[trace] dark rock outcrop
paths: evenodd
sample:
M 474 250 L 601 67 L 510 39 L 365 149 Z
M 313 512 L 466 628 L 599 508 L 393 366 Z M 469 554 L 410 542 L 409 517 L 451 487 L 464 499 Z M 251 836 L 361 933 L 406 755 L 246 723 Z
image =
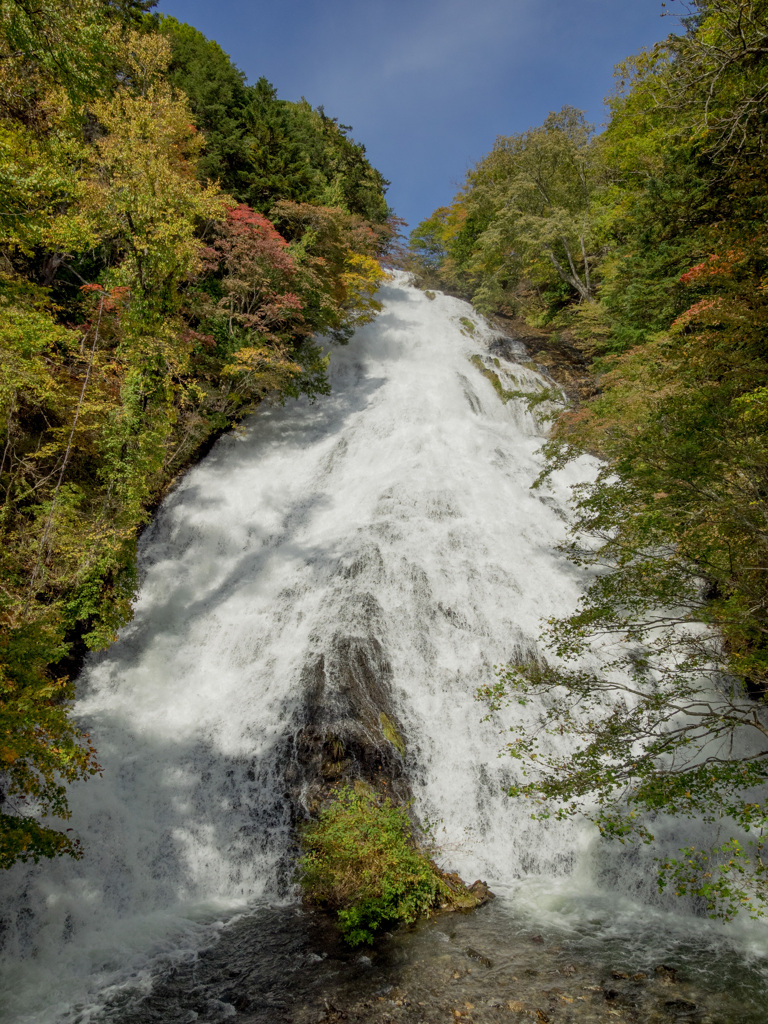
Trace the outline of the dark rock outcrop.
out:
M 300 682 L 304 694 L 303 719 L 293 737 L 286 775 L 290 795 L 299 815 L 314 815 L 330 798 L 339 785 L 362 783 L 399 805 L 410 800 L 411 793 L 405 769 L 406 739 L 391 702 L 392 670 L 381 643 L 375 636 L 361 637 L 337 633 L 322 653 L 318 653 L 305 667 Z

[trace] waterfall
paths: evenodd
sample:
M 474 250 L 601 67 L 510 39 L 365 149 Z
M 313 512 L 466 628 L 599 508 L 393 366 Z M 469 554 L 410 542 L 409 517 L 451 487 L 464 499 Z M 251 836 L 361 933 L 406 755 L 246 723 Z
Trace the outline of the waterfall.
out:
M 391 708 L 406 746 L 400 760 L 421 817 L 436 820 L 445 863 L 471 880 L 482 875 L 500 893 L 519 893 L 543 914 L 567 913 L 575 895 L 597 894 L 620 871 L 625 891 L 646 886 L 644 865 L 596 858 L 593 830 L 577 822 L 540 823 L 502 792 L 513 776 L 512 761 L 497 757 L 512 719 L 485 721 L 474 690 L 493 679 L 493 666 L 535 647 L 542 617 L 567 614 L 576 604 L 585 577 L 553 550 L 566 534 L 570 486 L 594 474 L 594 462 L 584 457 L 554 476 L 547 490 L 529 489 L 541 467 L 542 426 L 522 401 L 503 402 L 490 375 L 509 388 L 535 391 L 545 385 L 520 345 L 495 344 L 493 331 L 463 301 L 439 295 L 432 300 L 397 276 L 382 289 L 383 313 L 332 354 L 332 395 L 312 405 L 303 400 L 261 410 L 180 481 L 140 541 L 141 588 L 132 621 L 109 650 L 90 659 L 79 685 L 77 716 L 91 732 L 105 773 L 71 789 L 72 827 L 84 842 L 84 859 L 16 866 L 3 878 L 1 1020 L 27 1023 L 59 1020 L 125 984 L 147 984 L 158 957 L 181 959 L 213 940 L 227 922 L 260 906 L 295 902 L 290 868 L 296 804 L 309 803 L 312 781 L 297 752 L 296 735 L 313 726 L 375 732 L 381 700 Z M 349 689 L 362 672 L 381 699 Z

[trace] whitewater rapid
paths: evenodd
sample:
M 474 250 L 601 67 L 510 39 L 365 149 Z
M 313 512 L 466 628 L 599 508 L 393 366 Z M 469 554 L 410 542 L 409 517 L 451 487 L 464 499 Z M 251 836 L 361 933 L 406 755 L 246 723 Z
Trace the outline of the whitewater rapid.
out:
M 494 678 L 493 666 L 536 647 L 542 619 L 571 611 L 585 579 L 554 550 L 566 535 L 570 487 L 595 472 L 585 457 L 554 476 L 546 489 L 530 490 L 541 468 L 542 425 L 519 399 L 504 404 L 476 359 L 499 375 L 504 387 L 533 391 L 546 386 L 519 345 L 490 347 L 496 335 L 465 303 L 439 294 L 433 301 L 398 277 L 382 288 L 383 313 L 344 346 L 331 351 L 332 394 L 312 405 L 303 400 L 261 410 L 180 481 L 140 541 L 141 588 L 133 619 L 110 649 L 89 662 L 79 685 L 77 715 L 91 732 L 105 774 L 71 790 L 72 827 L 85 845 L 84 859 L 15 867 L 2 880 L 2 1021 L 43 1024 L 81 1013 L 124 984 L 148 984 L 157 957 L 182 958 L 212 940 L 227 921 L 258 906 L 295 900 L 291 874 L 292 816 L 285 783 L 286 750 L 303 721 L 305 669 L 344 637 L 377 644 L 391 668 L 388 683 L 406 743 L 405 760 L 420 817 L 435 821 L 444 863 L 471 880 L 482 875 L 498 892 L 514 893 L 524 879 L 545 913 L 555 913 L 567 894 L 598 891 L 594 833 L 581 823 L 534 823 L 526 808 L 503 795 L 512 777 L 512 761 L 497 756 L 514 719 L 486 721 L 473 693 Z M 642 868 L 621 883 L 627 890 L 647 888 Z

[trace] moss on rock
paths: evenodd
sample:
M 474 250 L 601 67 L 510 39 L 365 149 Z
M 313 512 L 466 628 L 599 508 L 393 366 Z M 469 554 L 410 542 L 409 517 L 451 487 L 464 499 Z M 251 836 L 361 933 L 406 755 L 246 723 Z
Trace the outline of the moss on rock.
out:
M 403 758 L 405 755 L 405 741 L 392 720 L 388 715 L 382 712 L 379 717 L 381 727 L 384 738 L 399 752 Z
M 482 358 L 478 353 L 470 357 L 470 362 L 481 372 L 484 377 L 490 381 L 503 404 L 507 404 L 512 398 L 520 397 L 521 392 L 517 391 L 509 391 L 504 388 L 498 374 L 485 365 Z M 497 365 L 499 360 L 496 360 Z

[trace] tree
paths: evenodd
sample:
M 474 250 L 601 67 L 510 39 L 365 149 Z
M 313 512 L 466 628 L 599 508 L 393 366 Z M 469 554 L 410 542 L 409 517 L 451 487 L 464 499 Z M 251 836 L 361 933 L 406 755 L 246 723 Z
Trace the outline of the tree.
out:
M 221 287 L 224 294 L 217 307 L 225 317 L 229 336 L 234 337 L 239 331 L 256 332 L 267 341 L 276 343 L 302 332 L 302 300 L 290 289 L 297 276 L 297 267 L 286 242 L 267 219 L 243 204 L 227 211 L 227 219 L 220 224 L 208 258 L 208 268 L 224 270 Z
M 291 241 L 291 252 L 299 267 L 305 306 L 305 315 L 315 331 L 329 332 L 337 341 L 347 341 L 357 327 L 373 320 L 381 307 L 374 295 L 385 275 L 376 258 L 388 242 L 390 235 L 387 225 L 376 226 L 337 207 L 327 207 L 295 203 L 283 199 L 271 211 Z
M 329 360 L 311 340 L 312 329 L 304 315 L 304 300 L 296 291 L 301 289 L 301 276 L 288 244 L 265 217 L 243 203 L 227 212 L 226 220 L 218 224 L 213 242 L 207 251 L 205 269 L 216 277 L 208 279 L 194 306 L 202 331 L 209 332 L 210 343 L 217 350 L 208 357 L 209 364 L 215 360 L 218 384 L 211 388 L 206 399 L 207 412 L 230 418 L 269 395 L 284 397 L 305 394 L 312 398 L 328 392 L 326 372 Z M 222 296 L 215 301 L 213 291 Z
M 479 692 L 492 712 L 511 700 L 526 705 L 533 693 L 543 704 L 537 728 L 516 736 L 505 748 L 521 764 L 524 781 L 510 787 L 509 796 L 529 800 L 533 818 L 565 818 L 582 813 L 595 822 L 604 838 L 653 843 L 655 818 L 662 813 L 729 827 L 731 835 L 722 843 L 689 846 L 659 861 L 659 888 L 672 884 L 675 894 L 699 897 L 710 914 L 728 920 L 742 909 L 754 917 L 765 916 L 768 905 L 768 878 L 764 856 L 768 825 L 768 813 L 759 795 L 768 777 L 768 727 L 761 712 L 748 702 L 738 687 L 721 680 L 722 660 L 709 660 L 717 648 L 670 618 L 649 624 L 647 630 L 604 616 L 602 634 L 624 629 L 624 635 L 645 641 L 602 665 L 599 672 L 542 663 L 513 663 L 501 671 L 497 683 Z M 581 624 L 594 609 L 588 604 L 581 616 L 550 626 L 550 643 L 556 653 L 581 649 L 586 632 Z
M 516 287 L 527 281 L 552 293 L 559 305 L 572 300 L 592 302 L 596 286 L 595 271 L 603 246 L 599 236 L 596 203 L 607 179 L 600 149 L 582 112 L 566 106 L 560 112 L 550 114 L 543 124 L 519 135 L 498 137 L 492 151 L 467 173 L 466 183 L 449 208 L 438 210 L 412 232 L 411 249 L 417 266 L 438 282 L 461 294 L 469 294 L 480 309 L 491 310 L 507 303 Z
M 674 103 L 690 113 L 693 129 L 709 154 L 733 159 L 761 152 L 766 140 L 765 110 L 768 99 L 768 85 L 764 72 L 768 49 L 768 4 L 763 0 L 697 0 L 692 4 L 681 3 L 688 16 L 683 18 L 688 31 L 670 38 L 670 47 L 676 63 Z
M 168 81 L 188 98 L 195 124 L 205 137 L 205 149 L 196 155 L 198 176 L 206 182 L 218 182 L 222 188 L 236 198 L 242 198 L 248 164 L 250 139 L 248 121 L 249 93 L 244 74 L 235 67 L 220 46 L 192 27 L 169 16 L 160 16 L 159 31 L 170 40 L 171 58 L 168 70 Z
M 448 207 L 440 207 L 428 218 L 420 223 L 411 231 L 409 240 L 410 250 L 422 270 L 429 272 L 436 272 L 444 262 L 448 255 L 448 239 L 446 230 L 450 211 Z
M 384 223 L 389 213 L 385 198 L 387 182 L 366 158 L 365 148 L 348 137 L 349 126 L 342 126 L 320 108 L 316 110 L 304 99 L 297 103 L 280 100 L 273 85 L 263 77 L 248 86 L 243 75 L 216 43 L 208 40 L 196 29 L 163 15 L 158 20 L 160 31 L 171 41 L 173 55 L 168 78 L 188 95 L 197 124 L 206 137 L 206 148 L 197 158 L 198 175 L 205 181 L 218 181 L 234 198 L 267 215 L 276 202 L 283 199 L 338 207 L 376 223 Z
M 471 187 L 468 210 L 478 203 L 489 202 L 496 212 L 489 227 L 480 235 L 476 245 L 476 263 L 501 258 L 519 265 L 523 273 L 537 275 L 542 260 L 550 265 L 560 280 L 574 290 L 582 301 L 591 300 L 594 294 L 591 204 L 597 182 L 591 141 L 592 131 L 580 111 L 565 106 L 559 113 L 549 115 L 542 126 L 521 135 L 498 139 L 493 151 L 468 177 Z
M 196 223 L 223 216 L 228 198 L 215 186 L 197 184 L 191 166 L 204 144 L 192 122 L 191 114 L 185 98 L 175 97 L 163 78 L 170 59 L 170 46 L 162 36 L 133 33 L 127 42 L 125 60 L 132 79 L 131 87 L 119 86 L 110 98 L 92 103 L 91 110 L 102 130 L 95 141 L 96 155 L 89 185 L 89 209 L 102 237 L 111 241 L 122 256 L 118 282 L 131 288 L 149 305 L 156 301 L 167 303 L 179 286 L 200 268 L 202 245 L 196 234 Z
M 768 725 L 765 708 L 768 680 L 768 421 L 765 386 L 768 309 L 761 283 L 765 273 L 764 241 L 757 236 L 716 253 L 683 273 L 681 283 L 696 299 L 663 335 L 620 356 L 601 380 L 602 395 L 561 419 L 548 446 L 551 468 L 588 449 L 607 458 L 596 480 L 577 495 L 574 542 L 564 553 L 597 573 L 576 614 L 547 624 L 545 645 L 561 661 L 511 665 L 487 694 L 493 701 L 538 693 L 546 703 L 540 722 L 543 733 L 518 736 L 508 749 L 534 773 L 533 781 L 512 788 L 513 794 L 558 805 L 558 815 L 586 810 L 609 838 L 651 840 L 654 828 L 648 816 L 663 812 L 697 818 L 731 831 L 719 849 L 689 849 L 662 864 L 662 884 L 674 879 L 675 891 L 701 896 L 710 911 L 730 918 L 741 906 L 757 917 L 766 911 L 768 886 L 762 859 L 768 814 L 758 788 L 768 777 Z M 598 670 L 568 664 L 586 654 L 590 643 L 615 646 Z M 566 736 L 569 746 L 565 755 L 539 745 L 544 733 Z
M 0 11 L 0 83 L 3 87 L 0 105 L 7 113 L 24 118 L 41 86 L 55 83 L 65 89 L 72 100 L 81 100 L 105 89 L 108 81 L 112 44 L 109 32 L 104 31 L 103 15 L 104 5 L 98 0 L 74 0 L 70 4 L 58 0 L 3 0 Z
M 70 815 L 67 804 L 65 784 L 91 776 L 99 771 L 95 750 L 89 740 L 68 717 L 74 693 L 73 685 L 65 678 L 45 679 L 45 669 L 60 645 L 56 623 L 49 616 L 39 615 L 27 620 L 20 630 L 16 611 L 3 600 L 0 604 L 0 620 L 11 633 L 10 643 L 3 645 L 3 664 L 0 668 L 0 769 L 3 775 L 3 788 L 0 794 L 0 868 L 8 868 L 17 860 L 26 861 L 61 855 L 80 856 L 80 844 L 70 831 L 63 832 L 48 825 L 44 818 L 51 816 L 66 820 Z

